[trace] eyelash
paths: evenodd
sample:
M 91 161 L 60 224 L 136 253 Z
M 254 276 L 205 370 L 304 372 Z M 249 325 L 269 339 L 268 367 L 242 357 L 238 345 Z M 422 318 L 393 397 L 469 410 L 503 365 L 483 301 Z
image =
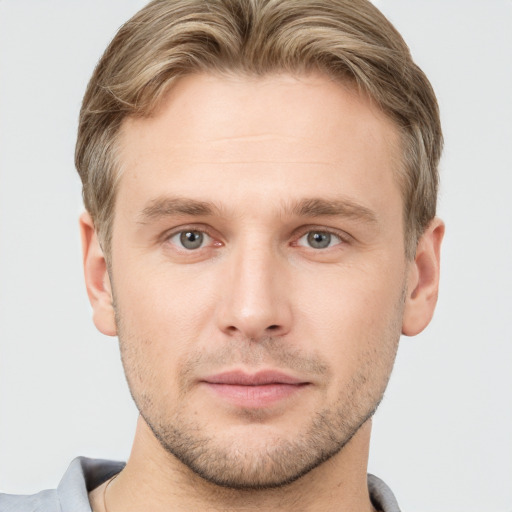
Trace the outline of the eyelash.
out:
M 337 230 L 322 226 L 308 225 L 310 226 L 305 226 L 296 232 L 292 245 L 301 247 L 318 252 L 325 252 L 329 249 L 334 249 L 338 246 L 345 246 L 351 244 L 354 240 L 352 236 L 344 231 Z M 314 248 L 308 245 L 299 245 L 299 241 L 310 233 L 319 233 L 328 235 L 337 239 L 337 242 L 325 248 Z
M 318 250 L 325 250 L 334 246 L 345 243 L 346 241 L 340 234 L 324 229 L 309 229 L 302 234 L 293 244 L 295 246 L 305 247 L 309 249 Z M 328 235 L 331 239 L 331 237 L 337 239 L 337 242 L 331 245 L 331 240 L 329 240 L 329 245 L 326 247 L 312 247 L 309 242 L 308 245 L 304 245 L 300 244 L 300 241 L 312 234 Z
M 350 243 L 349 235 L 323 227 L 316 228 L 312 226 L 308 226 L 303 228 L 300 232 L 294 235 L 294 240 L 291 244 L 292 247 L 303 247 L 310 250 L 323 252 L 339 245 L 344 245 Z M 225 244 L 220 242 L 207 230 L 201 227 L 190 226 L 173 231 L 165 236 L 165 241 L 169 242 L 180 250 L 189 253 L 195 252 L 201 249 L 205 249 L 213 241 L 213 247 L 220 247 Z M 331 245 L 330 239 L 328 247 L 312 247 L 311 245 L 301 244 L 300 241 L 305 237 L 313 233 L 325 235 L 336 238 L 337 242 Z M 200 246 L 192 248 L 184 247 L 182 243 L 178 240 L 172 241 L 177 237 L 181 237 L 184 233 L 193 233 L 191 232 L 200 234 L 205 237 Z
M 179 250 L 187 252 L 193 252 L 200 249 L 204 249 L 205 248 L 204 244 L 196 248 L 188 248 L 183 246 L 179 241 L 173 242 L 172 240 L 177 237 L 181 237 L 184 233 L 198 233 L 205 237 L 211 241 L 214 241 L 214 246 L 219 247 L 223 245 L 221 242 L 215 241 L 215 237 L 210 234 L 207 230 L 201 228 L 193 227 L 190 227 L 174 231 L 165 236 L 165 241 L 169 242 L 179 248 Z M 204 241 L 208 243 L 208 240 Z

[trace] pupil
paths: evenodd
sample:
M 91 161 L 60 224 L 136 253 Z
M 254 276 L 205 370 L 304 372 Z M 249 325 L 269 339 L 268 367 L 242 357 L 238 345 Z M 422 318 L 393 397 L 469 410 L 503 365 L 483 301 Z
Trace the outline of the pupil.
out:
M 326 248 L 330 245 L 331 237 L 330 233 L 313 232 L 308 235 L 308 242 L 311 247 L 316 248 Z
M 180 236 L 180 241 L 185 249 L 194 249 L 198 248 L 202 245 L 203 239 L 203 234 L 199 232 L 183 232 Z

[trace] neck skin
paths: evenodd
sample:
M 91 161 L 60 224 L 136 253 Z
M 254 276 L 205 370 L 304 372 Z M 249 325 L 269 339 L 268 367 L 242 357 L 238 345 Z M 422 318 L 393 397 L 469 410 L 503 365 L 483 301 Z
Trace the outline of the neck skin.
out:
M 341 452 L 293 483 L 283 488 L 255 491 L 241 491 L 222 488 L 205 481 L 164 450 L 143 419 L 139 418 L 132 452 L 125 468 L 108 487 L 106 502 L 108 512 L 139 512 L 150 510 L 154 512 L 172 511 L 207 510 L 211 512 L 226 511 L 252 511 L 271 510 L 276 512 L 303 511 L 325 511 L 356 510 L 360 512 L 375 512 L 368 495 L 367 478 L 367 465 L 371 425 L 371 419 L 365 423 Z M 88 494 L 94 512 L 106 512 L 103 502 L 106 482 Z

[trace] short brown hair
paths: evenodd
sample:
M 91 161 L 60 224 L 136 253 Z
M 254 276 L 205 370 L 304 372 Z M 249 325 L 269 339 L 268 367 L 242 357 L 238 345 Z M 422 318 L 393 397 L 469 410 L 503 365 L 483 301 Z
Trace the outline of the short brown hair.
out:
M 442 135 L 437 102 L 432 88 L 424 73 L 416 66 L 403 39 L 389 21 L 368 0 L 154 0 L 121 27 L 101 58 L 88 85 L 80 114 L 75 160 L 83 185 L 84 204 L 92 217 L 105 253 L 109 257 L 111 241 L 111 227 L 116 194 L 116 185 L 120 171 L 116 156 L 116 141 L 122 121 L 128 116 L 147 116 L 154 110 L 167 90 L 179 77 L 196 72 L 233 72 L 255 75 L 283 72 L 298 73 L 318 70 L 335 79 L 353 83 L 373 100 L 395 122 L 401 136 L 403 156 L 398 175 L 403 197 L 406 253 L 413 258 L 418 239 L 435 215 L 438 184 L 438 165 L 442 148 Z

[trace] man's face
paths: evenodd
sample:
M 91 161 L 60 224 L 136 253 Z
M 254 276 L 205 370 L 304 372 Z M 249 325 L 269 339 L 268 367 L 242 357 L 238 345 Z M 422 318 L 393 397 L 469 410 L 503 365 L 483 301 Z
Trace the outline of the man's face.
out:
M 122 173 L 118 189 L 113 230 L 111 277 L 123 361 L 131 391 L 141 413 L 163 447 L 203 477 L 215 483 L 235 487 L 273 486 L 292 481 L 338 452 L 371 415 L 382 396 L 391 370 L 401 329 L 408 264 L 404 255 L 402 200 L 396 178 L 398 140 L 392 123 L 364 98 L 318 74 L 295 77 L 279 75 L 256 79 L 195 75 L 181 79 L 152 117 L 125 121 L 119 142 Z

